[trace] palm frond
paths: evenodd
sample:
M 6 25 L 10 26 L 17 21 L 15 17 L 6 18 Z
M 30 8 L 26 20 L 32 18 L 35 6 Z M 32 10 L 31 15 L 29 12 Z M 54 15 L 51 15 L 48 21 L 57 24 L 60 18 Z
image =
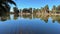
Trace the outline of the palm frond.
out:
M 7 0 L 8 3 L 13 4 L 16 6 L 16 3 L 15 2 L 11 0 Z
M 7 3 L 2 3 L 6 6 L 4 7 L 10 8 L 10 5 Z
M 7 9 L 5 9 L 5 7 L 1 5 L 0 4 L 0 9 L 3 9 L 3 11 L 7 11 Z

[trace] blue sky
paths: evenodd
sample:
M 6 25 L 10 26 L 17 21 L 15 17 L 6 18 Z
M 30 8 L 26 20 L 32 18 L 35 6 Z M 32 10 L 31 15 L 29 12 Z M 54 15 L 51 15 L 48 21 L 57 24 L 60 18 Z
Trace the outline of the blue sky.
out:
M 54 4 L 55 5 L 57 6 L 60 5 L 60 0 L 12 0 L 18 5 L 16 6 L 20 9 L 32 7 L 33 8 L 39 8 L 43 7 L 48 4 L 50 10 Z M 12 7 L 13 7 L 13 6 L 12 5 Z

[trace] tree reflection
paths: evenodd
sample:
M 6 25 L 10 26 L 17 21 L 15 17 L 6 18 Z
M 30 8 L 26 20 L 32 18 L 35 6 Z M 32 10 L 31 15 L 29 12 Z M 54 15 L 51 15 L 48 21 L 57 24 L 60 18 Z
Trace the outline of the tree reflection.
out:
M 20 16 L 18 14 L 14 14 L 14 20 L 15 20 Z
M 47 22 L 48 24 L 48 21 L 49 15 L 44 15 L 46 16 L 42 15 L 41 14 L 41 18 L 40 16 L 41 20 L 44 20 L 46 24 Z
M 60 15 L 50 15 L 52 16 L 48 15 L 38 15 L 28 14 L 30 15 L 23 14 L 25 15 L 19 16 L 25 18 L 25 19 L 29 18 L 27 19 L 31 19 L 35 18 L 33 19 L 37 18 L 44 21 L 46 23 L 48 23 L 48 20 L 50 16 L 52 19 L 52 23 L 56 23 L 54 22 L 58 21 L 56 22 L 60 23 Z M 10 15 L 3 15 L 5 16 L 0 16 L 0 21 L 3 21 L 10 20 Z M 14 17 L 12 16 L 14 20 L 18 19 L 19 15 L 18 14 L 14 14 Z
M 52 20 L 53 23 L 55 23 L 55 20 Z
M 9 20 L 10 19 L 10 15 L 3 15 L 5 16 L 0 16 L 0 20 L 3 21 Z
M 55 22 L 56 20 L 59 24 L 60 22 L 60 15 L 53 15 L 51 16 L 53 20 L 51 20 Z
M 23 18 L 27 18 L 32 19 L 31 13 L 30 15 L 23 15 Z

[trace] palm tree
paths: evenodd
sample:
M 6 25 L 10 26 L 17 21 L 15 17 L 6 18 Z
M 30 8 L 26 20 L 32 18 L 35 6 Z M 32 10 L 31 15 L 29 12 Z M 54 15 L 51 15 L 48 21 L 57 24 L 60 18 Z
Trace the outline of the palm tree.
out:
M 0 0 L 0 12 L 1 10 L 0 15 L 3 13 L 3 14 L 9 11 L 10 11 L 10 7 L 9 3 L 12 4 L 14 4 L 16 6 L 15 2 L 12 0 Z

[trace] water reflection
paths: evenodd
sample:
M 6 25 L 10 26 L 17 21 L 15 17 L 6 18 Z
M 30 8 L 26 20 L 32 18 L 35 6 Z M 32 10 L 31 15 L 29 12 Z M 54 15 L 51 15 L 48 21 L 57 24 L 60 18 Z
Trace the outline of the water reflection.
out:
M 10 20 L 10 15 L 6 15 L 4 16 L 0 16 L 0 21 L 3 21 Z
M 38 33 L 43 34 L 47 34 L 54 33 L 52 34 L 59 33 L 60 33 L 60 24 L 57 23 L 60 23 L 60 16 L 58 15 L 32 15 L 34 14 L 26 15 L 21 15 L 9 14 L 11 15 L 6 16 L 8 15 L 0 17 L 0 21 L 3 21 L 1 22 L 6 21 L 3 23 L 0 22 L 0 33 L 7 34 L 40 34 Z M 21 19 L 22 18 L 24 19 Z M 7 21 L 8 20 L 10 21 Z
M 0 19 L 0 21 L 12 20 L 20 19 L 17 17 L 21 17 L 25 19 L 32 19 L 30 20 L 34 19 L 38 19 L 42 20 L 46 23 L 48 23 L 48 20 L 50 16 L 52 18 L 52 22 L 55 23 L 57 21 L 59 24 L 60 22 L 60 15 L 35 15 L 31 14 L 27 15 L 21 15 L 11 14 L 9 15 L 1 16 Z
M 16 20 L 19 16 L 20 15 L 15 15 L 14 13 L 14 20 Z
M 51 17 L 53 22 L 58 21 L 56 22 L 60 23 L 60 15 L 54 15 L 52 16 Z

